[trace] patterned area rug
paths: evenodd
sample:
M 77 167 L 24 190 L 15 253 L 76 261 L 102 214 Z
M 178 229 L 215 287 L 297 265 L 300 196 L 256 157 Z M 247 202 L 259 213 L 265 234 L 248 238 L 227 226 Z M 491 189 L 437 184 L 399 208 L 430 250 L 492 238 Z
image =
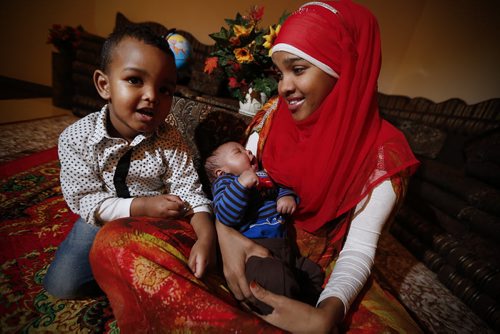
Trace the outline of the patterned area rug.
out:
M 76 115 L 65 115 L 63 116 L 53 117 L 25 122 L 20 122 L 0 125 L 0 163 L 27 156 L 36 152 L 48 149 L 57 145 L 57 141 L 60 133 L 69 125 L 79 119 Z
M 117 331 L 111 310 L 105 298 L 70 301 L 60 300 L 51 296 L 43 289 L 41 281 L 58 246 L 70 230 L 77 217 L 68 208 L 62 196 L 59 181 L 60 166 L 57 157 L 57 149 L 53 148 L 0 166 L 0 278 L 0 333 L 29 333 L 33 332 L 70 333 L 111 333 Z

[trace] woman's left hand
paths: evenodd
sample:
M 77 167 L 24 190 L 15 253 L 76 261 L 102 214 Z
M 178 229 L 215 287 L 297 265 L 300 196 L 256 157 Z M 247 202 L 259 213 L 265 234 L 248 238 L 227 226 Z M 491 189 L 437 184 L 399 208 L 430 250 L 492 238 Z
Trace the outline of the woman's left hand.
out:
M 262 319 L 271 324 L 284 330 L 294 333 L 338 333 L 337 325 L 343 316 L 343 305 L 341 301 L 335 298 L 327 299 L 317 308 L 293 299 L 280 295 L 275 294 L 263 288 L 254 282 L 250 283 L 250 289 L 254 297 L 274 308 L 273 312 L 267 315 L 259 315 Z

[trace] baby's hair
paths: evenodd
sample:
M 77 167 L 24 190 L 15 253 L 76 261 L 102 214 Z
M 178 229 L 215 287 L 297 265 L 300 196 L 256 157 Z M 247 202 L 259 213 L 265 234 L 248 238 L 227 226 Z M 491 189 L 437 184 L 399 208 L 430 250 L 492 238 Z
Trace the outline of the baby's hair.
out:
M 124 39 L 129 37 L 153 46 L 164 52 L 168 56 L 175 60 L 174 55 L 168 43 L 168 37 L 169 33 L 175 31 L 175 29 L 170 30 L 166 35 L 161 36 L 155 33 L 150 27 L 145 24 L 137 23 L 139 24 L 130 24 L 116 30 L 110 34 L 104 43 L 101 52 L 100 65 L 100 69 L 105 72 L 112 60 L 113 52 L 117 45 Z
M 211 185 L 217 178 L 217 174 L 216 176 L 215 172 L 220 166 L 220 162 L 219 157 L 220 150 L 219 149 L 223 144 L 217 148 L 207 157 L 205 161 L 204 166 L 208 179 Z

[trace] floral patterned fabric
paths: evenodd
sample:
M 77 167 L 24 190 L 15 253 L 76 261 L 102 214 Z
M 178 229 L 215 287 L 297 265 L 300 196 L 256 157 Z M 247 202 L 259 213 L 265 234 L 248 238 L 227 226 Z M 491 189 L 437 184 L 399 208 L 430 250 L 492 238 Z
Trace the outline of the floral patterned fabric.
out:
M 267 332 L 280 332 L 258 318 L 240 308 L 224 285 L 222 276 L 213 273 L 200 280 L 193 275 L 187 265 L 190 249 L 195 240 L 195 235 L 189 223 L 184 220 L 164 220 L 144 217 L 136 219 L 126 218 L 106 224 L 98 234 L 91 253 L 91 262 L 96 279 L 109 298 L 122 333 L 152 333 L 175 332 L 215 333 L 228 332 L 251 333 Z
M 188 222 L 184 220 L 164 220 L 145 217 L 141 218 L 125 218 L 106 224 L 99 233 L 91 253 L 91 261 L 96 278 L 108 297 L 122 333 L 171 332 L 215 333 L 281 333 L 282 331 L 270 325 L 238 305 L 226 286 L 221 271 L 214 271 L 202 279 L 198 279 L 192 274 L 187 265 L 190 248 L 195 241 L 195 234 Z M 369 333 L 396 332 L 419 333 L 420 329 L 397 301 L 380 287 L 375 281 L 370 280 L 349 313 L 342 327 L 342 331 L 353 333 Z M 348 220 L 346 215 L 344 219 L 327 226 L 314 235 L 301 230 L 296 230 L 296 239 L 301 252 L 317 262 L 330 274 L 345 234 Z

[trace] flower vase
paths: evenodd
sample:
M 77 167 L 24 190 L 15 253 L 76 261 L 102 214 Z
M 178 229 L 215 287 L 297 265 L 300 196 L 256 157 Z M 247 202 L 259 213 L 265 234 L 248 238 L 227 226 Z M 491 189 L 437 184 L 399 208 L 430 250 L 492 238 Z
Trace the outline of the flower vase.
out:
M 267 100 L 267 96 L 263 93 L 257 91 L 253 91 L 250 87 L 245 96 L 245 100 L 239 102 L 239 113 L 248 116 L 253 117 L 264 105 Z
M 55 106 L 68 109 L 72 108 L 73 91 L 74 92 L 72 80 L 72 63 L 74 56 L 70 53 L 66 53 L 52 52 L 52 104 Z

